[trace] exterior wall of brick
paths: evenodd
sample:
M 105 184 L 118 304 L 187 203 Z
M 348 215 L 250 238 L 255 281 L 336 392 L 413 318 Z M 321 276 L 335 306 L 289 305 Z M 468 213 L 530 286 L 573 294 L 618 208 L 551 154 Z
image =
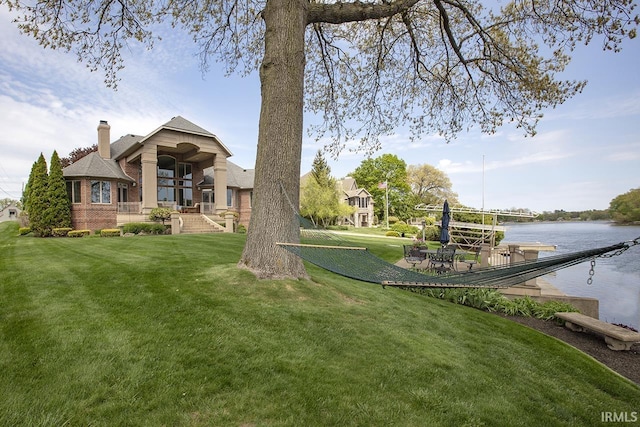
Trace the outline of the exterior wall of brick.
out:
M 91 203 L 91 179 L 85 178 L 81 180 L 81 202 L 72 204 L 71 206 L 72 222 L 72 227 L 77 230 L 83 230 L 85 229 L 93 231 L 105 228 L 115 228 L 117 223 L 116 219 L 117 183 L 111 180 L 111 190 L 110 192 L 111 204 L 99 204 Z
M 135 181 L 135 187 L 132 183 L 128 183 L 128 200 L 123 202 L 141 202 L 141 169 L 139 160 L 133 163 L 128 163 L 124 157 L 118 161 L 119 165 L 125 174 L 130 177 Z
M 250 190 L 239 190 L 237 197 L 238 204 L 237 211 L 239 215 L 238 222 L 248 228 L 250 220 L 251 214 L 251 201 L 253 189 Z

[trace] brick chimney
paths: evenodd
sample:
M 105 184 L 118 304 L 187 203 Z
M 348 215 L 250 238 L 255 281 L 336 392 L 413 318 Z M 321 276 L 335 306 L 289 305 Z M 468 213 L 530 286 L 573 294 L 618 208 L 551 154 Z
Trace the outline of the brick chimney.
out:
M 110 127 L 106 120 L 101 120 L 99 125 L 97 129 L 98 131 L 98 152 L 100 156 L 104 159 L 111 159 L 110 144 Z

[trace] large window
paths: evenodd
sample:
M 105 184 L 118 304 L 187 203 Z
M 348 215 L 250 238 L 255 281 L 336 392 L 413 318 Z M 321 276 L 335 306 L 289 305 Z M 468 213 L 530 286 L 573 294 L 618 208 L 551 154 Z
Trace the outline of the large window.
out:
M 182 206 L 193 206 L 193 182 L 192 165 L 187 163 L 178 163 L 174 157 L 162 155 L 158 157 L 157 175 L 158 197 L 158 202 L 170 202 Z
M 109 181 L 91 181 L 91 202 L 99 204 L 111 204 L 111 186 Z
M 69 199 L 72 203 L 81 203 L 81 181 L 75 180 L 71 181 L 66 181 L 67 192 Z
M 187 163 L 178 163 L 178 190 L 179 204 L 185 206 L 193 206 L 193 182 L 192 165 Z

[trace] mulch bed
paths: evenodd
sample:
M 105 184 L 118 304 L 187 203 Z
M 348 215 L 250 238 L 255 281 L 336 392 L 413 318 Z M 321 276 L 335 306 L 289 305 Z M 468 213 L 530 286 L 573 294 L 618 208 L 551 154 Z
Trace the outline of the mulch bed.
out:
M 640 344 L 634 344 L 630 351 L 613 351 L 608 348 L 603 338 L 591 333 L 579 332 L 574 332 L 553 321 L 545 321 L 540 319 L 514 316 L 503 316 L 513 321 L 524 325 L 556 338 L 568 344 L 589 355 L 614 371 L 640 385 Z

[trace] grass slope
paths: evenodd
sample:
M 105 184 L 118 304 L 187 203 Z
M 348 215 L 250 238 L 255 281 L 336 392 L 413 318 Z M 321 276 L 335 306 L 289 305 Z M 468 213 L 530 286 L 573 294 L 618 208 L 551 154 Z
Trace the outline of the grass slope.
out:
M 18 236 L 16 224 L 0 224 L 0 425 L 97 425 L 272 426 L 329 425 L 473 426 L 600 425 L 602 412 L 632 412 L 640 409 L 640 389 L 585 355 L 556 340 L 490 314 L 403 291 L 348 280 L 309 265 L 312 281 L 257 281 L 250 273 L 235 269 L 245 238 L 232 234 L 161 236 L 122 238 L 42 239 Z M 385 242 L 371 245 L 382 256 L 391 257 L 394 250 Z

